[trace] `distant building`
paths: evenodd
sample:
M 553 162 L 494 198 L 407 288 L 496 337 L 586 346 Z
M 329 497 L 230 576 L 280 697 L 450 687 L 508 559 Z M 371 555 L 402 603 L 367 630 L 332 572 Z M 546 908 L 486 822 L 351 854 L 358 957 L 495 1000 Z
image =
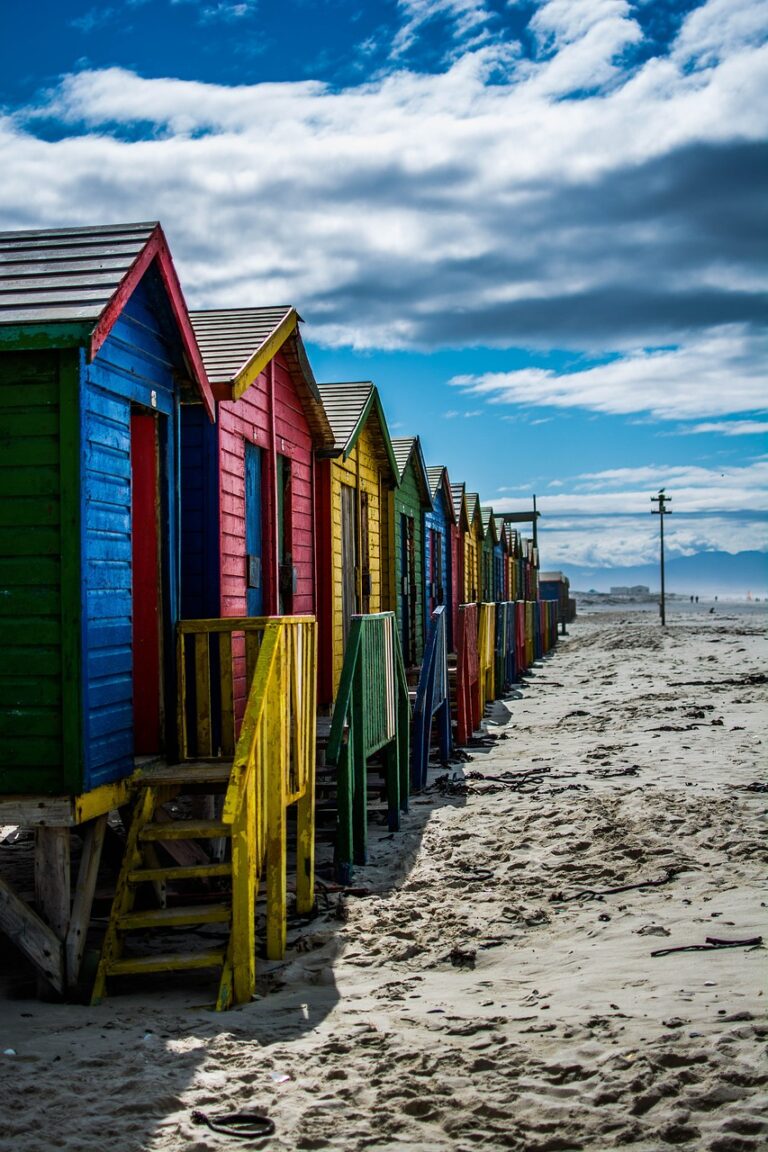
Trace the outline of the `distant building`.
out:
M 610 595 L 638 598 L 650 596 L 650 590 L 648 586 L 636 585 L 638 586 L 615 586 L 610 588 Z

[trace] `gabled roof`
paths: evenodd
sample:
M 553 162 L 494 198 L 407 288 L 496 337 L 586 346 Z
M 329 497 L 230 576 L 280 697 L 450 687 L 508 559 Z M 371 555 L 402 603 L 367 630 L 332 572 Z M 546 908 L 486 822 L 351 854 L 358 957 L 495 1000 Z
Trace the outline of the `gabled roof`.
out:
M 449 517 L 455 524 L 457 520 L 456 507 L 454 500 L 452 487 L 446 466 L 427 466 L 427 474 L 433 505 L 442 486 L 444 494 L 444 503 Z
M 480 501 L 479 494 L 475 492 L 466 492 L 466 499 L 468 519 L 470 526 L 475 518 L 479 516 L 482 529 L 482 520 L 480 508 Z
M 455 520 L 461 526 L 462 513 L 464 518 L 464 526 L 465 530 L 469 528 L 470 523 L 466 500 L 466 492 L 464 483 L 451 483 L 451 489 Z
M 87 345 L 90 360 L 96 356 L 128 300 L 153 261 L 158 269 L 178 331 L 187 370 L 211 416 L 215 416 L 213 399 L 165 236 L 157 221 L 131 224 L 8 232 L 0 232 L 0 347 L 70 347 Z
M 190 317 L 215 398 L 220 401 L 237 399 L 245 393 L 280 350 L 284 354 L 317 447 L 325 449 L 333 446 L 333 435 L 299 331 L 300 316 L 293 306 L 191 311 Z
M 540 582 L 552 582 L 569 583 L 568 578 L 564 575 L 562 571 L 547 571 L 545 572 L 540 572 L 539 576 Z
M 372 381 L 361 382 L 319 383 L 318 389 L 334 438 L 334 447 L 322 455 L 341 455 L 345 460 L 352 451 L 363 428 L 373 409 L 378 419 L 385 451 L 395 483 L 399 486 L 399 472 L 378 391 Z
M 498 541 L 499 539 L 503 544 L 506 551 L 509 547 L 509 539 L 505 522 L 501 516 L 495 516 L 495 523 Z
M 395 438 L 392 439 L 392 446 L 398 470 L 400 484 L 403 482 L 404 475 L 410 461 L 412 461 L 420 494 L 422 505 L 429 509 L 433 508 L 431 491 L 419 436 Z
M 484 537 L 490 534 L 493 544 L 498 543 L 498 535 L 496 529 L 494 513 L 492 507 L 482 506 L 480 510 L 482 520 Z

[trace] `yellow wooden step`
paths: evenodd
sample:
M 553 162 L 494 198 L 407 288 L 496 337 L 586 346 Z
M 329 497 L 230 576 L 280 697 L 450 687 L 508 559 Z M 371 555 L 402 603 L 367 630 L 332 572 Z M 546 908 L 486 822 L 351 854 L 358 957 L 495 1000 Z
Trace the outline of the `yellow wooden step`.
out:
M 120 931 L 131 931 L 144 928 L 169 928 L 194 925 L 222 923 L 229 923 L 231 919 L 231 907 L 227 904 L 212 904 L 210 905 L 184 906 L 127 912 L 117 918 L 116 923 Z
M 232 826 L 216 820 L 176 820 L 171 822 L 155 823 L 149 823 L 139 832 L 139 838 L 143 841 L 162 841 L 196 839 L 207 839 L 223 837 L 231 837 Z
M 159 882 L 176 880 L 221 877 L 231 876 L 231 863 L 217 863 L 182 866 L 156 867 L 153 868 L 135 869 L 129 873 L 127 878 L 129 883 L 134 884 L 145 882 Z
M 195 785 L 211 783 L 216 784 L 228 783 L 231 772 L 231 761 L 198 761 L 175 765 L 155 764 L 143 771 L 140 783 L 144 786 L 177 785 L 182 787 L 186 784 Z
M 226 953 L 224 949 L 213 949 L 204 951 L 125 957 L 110 961 L 106 966 L 106 976 L 122 975 L 215 968 L 220 968 L 225 960 Z

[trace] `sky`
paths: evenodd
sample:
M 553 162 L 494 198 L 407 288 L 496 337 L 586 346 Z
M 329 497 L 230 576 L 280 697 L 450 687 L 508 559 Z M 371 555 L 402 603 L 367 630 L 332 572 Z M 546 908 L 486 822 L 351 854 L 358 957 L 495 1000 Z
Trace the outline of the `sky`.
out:
M 674 510 L 665 531 L 668 556 L 768 548 L 768 384 L 768 227 L 768 0 L 149 0 L 40 0 L 33 6 L 0 0 L 0 229 L 161 220 L 189 303 L 195 308 L 294 304 L 302 316 L 311 363 L 319 381 L 372 379 L 379 387 L 392 436 L 420 434 L 427 464 L 443 464 L 497 512 L 527 509 L 537 495 L 543 567 L 637 565 L 658 557 L 658 526 L 649 498 L 664 485 Z

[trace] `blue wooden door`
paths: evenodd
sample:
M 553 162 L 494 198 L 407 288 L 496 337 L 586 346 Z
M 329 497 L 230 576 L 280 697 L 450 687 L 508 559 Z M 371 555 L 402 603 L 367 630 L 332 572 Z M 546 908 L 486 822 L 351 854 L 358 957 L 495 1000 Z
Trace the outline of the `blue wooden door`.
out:
M 245 443 L 245 487 L 247 611 L 249 616 L 262 616 L 264 607 L 263 576 L 261 465 L 261 449 L 250 442 Z

